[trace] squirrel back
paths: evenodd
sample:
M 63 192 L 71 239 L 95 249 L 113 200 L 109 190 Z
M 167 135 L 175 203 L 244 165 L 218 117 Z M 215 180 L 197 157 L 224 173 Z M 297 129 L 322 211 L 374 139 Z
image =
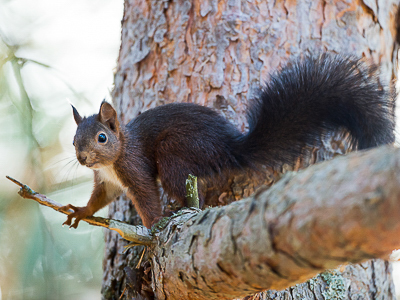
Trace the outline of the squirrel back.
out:
M 394 99 L 388 91 L 380 86 L 376 67 L 369 67 L 360 60 L 325 54 L 316 57 L 310 57 L 290 63 L 280 71 L 271 75 L 270 82 L 261 90 L 258 98 L 253 101 L 248 110 L 249 131 L 244 135 L 228 121 L 210 108 L 188 103 L 167 104 L 144 112 L 125 126 L 119 124 L 116 112 L 109 103 L 103 102 L 98 114 L 83 119 L 73 107 L 74 117 L 78 127 L 74 140 L 77 157 L 81 164 L 93 169 L 95 173 L 95 187 L 87 206 L 83 208 L 76 208 L 75 213 L 69 216 L 66 224 L 71 224 L 71 219 L 75 217 L 74 228 L 82 217 L 90 215 L 113 200 L 117 194 L 123 191 L 131 198 L 145 226 L 149 227 L 163 216 L 157 182 L 159 178 L 164 191 L 185 206 L 186 200 L 185 182 L 189 174 L 197 176 L 202 184 L 224 183 L 233 172 L 257 168 L 260 164 L 272 167 L 286 163 L 291 165 L 328 131 L 346 129 L 355 149 L 363 149 L 394 142 Z M 200 204 L 204 204 L 204 196 L 199 189 Z

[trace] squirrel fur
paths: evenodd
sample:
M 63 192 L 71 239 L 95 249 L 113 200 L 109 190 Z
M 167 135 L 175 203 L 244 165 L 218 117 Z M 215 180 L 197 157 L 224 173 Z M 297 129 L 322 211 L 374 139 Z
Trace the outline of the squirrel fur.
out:
M 271 76 L 270 82 L 260 90 L 260 94 L 249 106 L 247 114 L 249 129 L 245 135 L 218 113 L 209 108 L 189 103 L 177 103 L 160 106 L 146 111 L 124 126 L 119 123 L 116 111 L 111 105 L 103 101 L 98 114 L 83 119 L 73 106 L 73 115 L 78 126 L 74 140 L 78 162 L 94 170 L 94 189 L 86 207 L 65 206 L 74 210 L 65 223 L 76 228 L 81 219 L 91 215 L 111 202 L 123 191 L 132 200 L 145 226 L 149 228 L 163 217 L 157 179 L 159 179 L 164 191 L 185 206 L 185 182 L 190 173 L 205 181 L 225 180 L 227 174 L 246 169 L 255 169 L 261 165 L 272 167 L 286 163 L 293 166 L 295 159 L 303 155 L 305 147 L 314 144 L 325 132 L 344 128 L 349 134 L 353 147 L 360 150 L 394 142 L 394 96 L 378 83 L 377 66 L 369 66 L 357 59 L 324 54 L 293 61 Z M 200 193 L 200 207 L 204 202 L 204 196 Z

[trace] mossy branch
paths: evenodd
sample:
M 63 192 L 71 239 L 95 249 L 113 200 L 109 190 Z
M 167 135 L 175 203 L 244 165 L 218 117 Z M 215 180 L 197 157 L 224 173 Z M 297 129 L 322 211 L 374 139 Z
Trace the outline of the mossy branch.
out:
M 153 238 L 149 230 L 145 227 L 140 225 L 136 226 L 131 225 L 117 220 L 107 218 L 97 217 L 91 217 L 81 219 L 91 225 L 103 227 L 118 232 L 123 238 L 127 240 L 135 243 L 139 245 L 149 245 L 153 243 Z M 24 184 L 13 178 L 6 176 L 6 178 L 13 182 L 21 187 L 18 193 L 20 196 L 26 199 L 31 199 L 37 202 L 42 205 L 52 208 L 57 211 L 67 215 L 68 215 L 74 212 L 70 210 L 63 209 L 63 205 L 47 197 L 32 190 L 29 186 Z

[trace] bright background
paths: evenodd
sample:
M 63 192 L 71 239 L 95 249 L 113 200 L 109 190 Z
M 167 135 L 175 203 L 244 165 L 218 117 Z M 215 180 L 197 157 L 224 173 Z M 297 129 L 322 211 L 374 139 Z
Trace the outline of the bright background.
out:
M 100 299 L 103 249 L 103 230 L 81 222 L 78 230 L 69 230 L 60 226 L 65 220 L 65 216 L 28 200 L 21 199 L 17 194 L 18 187 L 4 178 L 7 174 L 29 185 L 36 190 L 63 204 L 72 203 L 85 206 L 92 189 L 92 172 L 76 163 L 72 140 L 76 128 L 67 99 L 76 105 L 83 116 L 96 112 L 102 99 L 110 99 L 109 93 L 113 87 L 113 76 L 120 44 L 121 21 L 123 13 L 123 0 L 0 0 L 0 300 L 11 299 Z M 399 268 L 395 268 L 396 284 L 398 280 Z
M 85 206 L 92 188 L 92 172 L 76 164 L 72 141 L 76 127 L 67 98 L 78 107 L 83 116 L 97 111 L 103 98 L 111 99 L 109 93 L 113 87 L 113 76 L 120 44 L 121 21 L 123 13 L 123 0 L 34 0 L 0 0 L 0 299 L 101 299 L 102 262 L 104 243 L 102 229 L 81 222 L 78 230 L 69 230 L 61 225 L 65 220 L 65 216 L 31 201 L 19 198 L 17 186 L 4 178 L 6 174 L 29 185 L 36 190 L 63 204 L 72 203 Z

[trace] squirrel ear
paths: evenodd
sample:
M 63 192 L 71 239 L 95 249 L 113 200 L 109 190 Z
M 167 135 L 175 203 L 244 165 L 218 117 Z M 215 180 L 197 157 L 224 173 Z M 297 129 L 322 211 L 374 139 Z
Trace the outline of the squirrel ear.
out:
M 82 118 L 75 107 L 71 104 L 73 111 L 73 113 L 74 119 L 77 125 L 79 125 L 80 122 L 81 124 Z
M 119 130 L 119 124 L 116 111 L 115 110 L 110 104 L 104 101 L 103 101 L 100 107 L 99 114 L 98 114 L 100 122 L 108 126 L 112 130 L 116 132 Z

